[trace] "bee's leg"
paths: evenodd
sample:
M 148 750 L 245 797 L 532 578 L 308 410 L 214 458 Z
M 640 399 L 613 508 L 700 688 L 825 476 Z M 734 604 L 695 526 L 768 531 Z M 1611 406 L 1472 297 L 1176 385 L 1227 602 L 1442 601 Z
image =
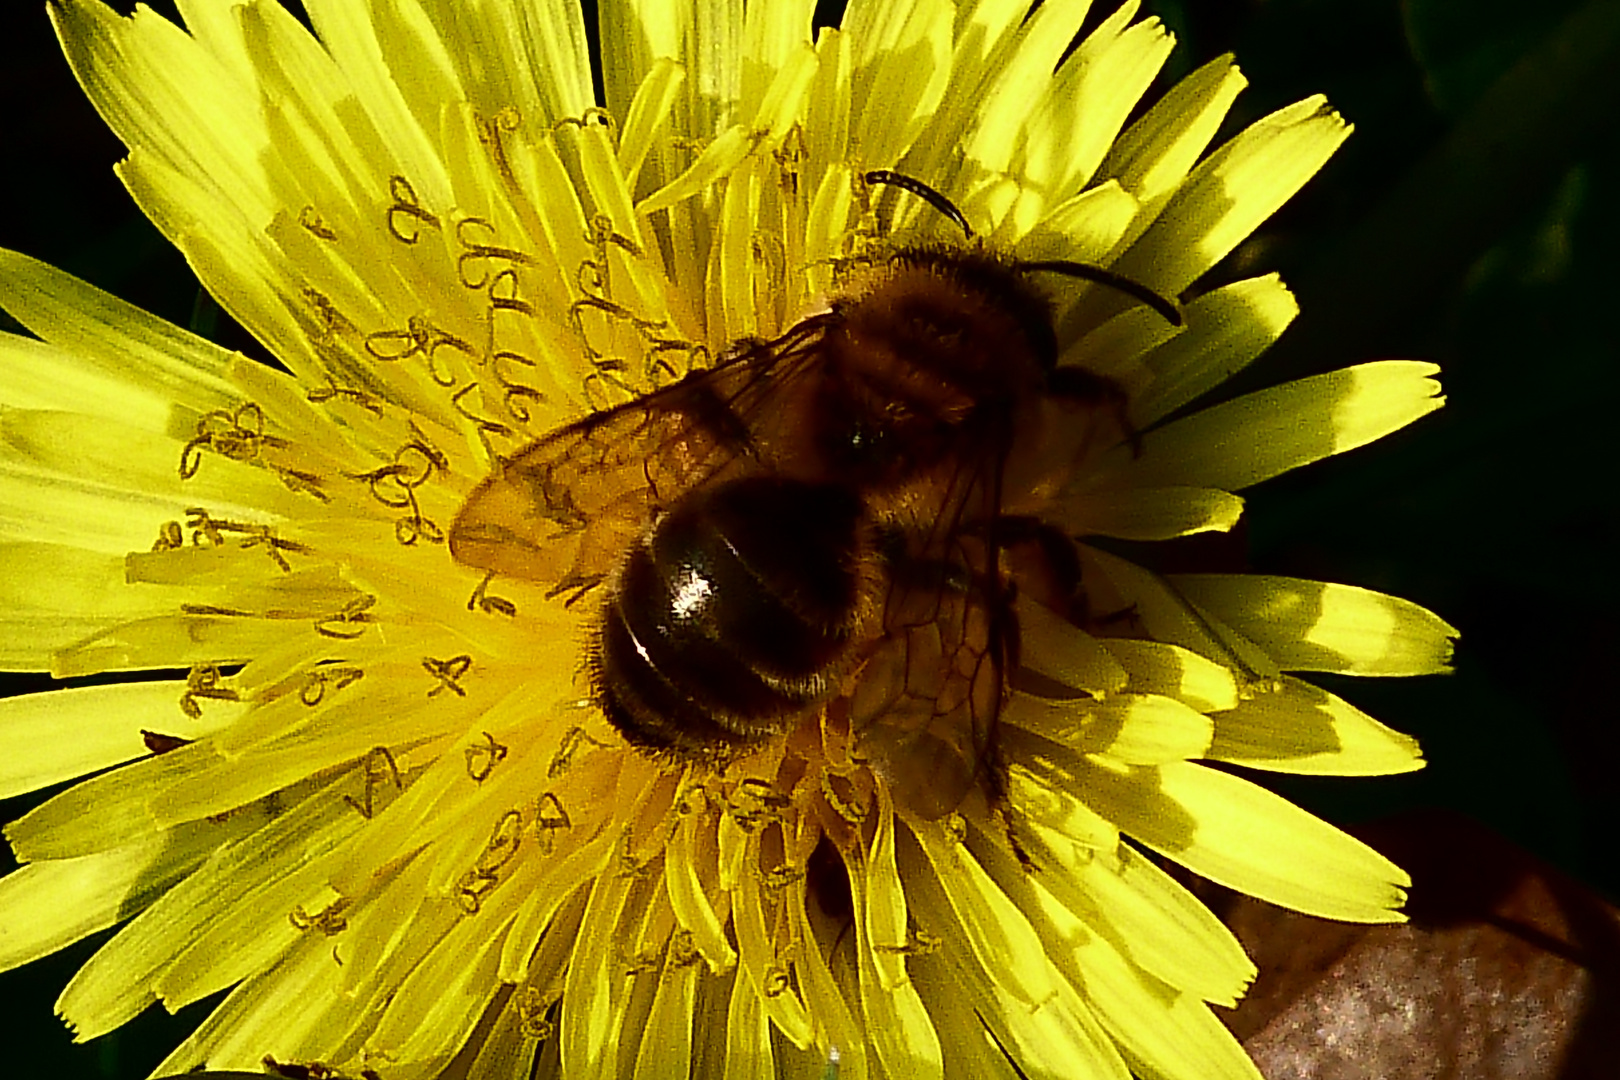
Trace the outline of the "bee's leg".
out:
M 1117 423 L 1132 448 L 1133 456 L 1140 456 L 1142 449 L 1142 437 L 1129 418 L 1129 398 L 1123 386 L 1113 379 L 1091 372 L 1081 366 L 1059 366 L 1049 375 L 1048 392 L 1052 397 L 1080 406 L 1106 411 Z
M 1078 625 L 1083 622 L 1088 613 L 1081 581 L 1081 564 L 1074 540 L 1058 526 L 1032 516 L 1001 516 L 994 521 L 995 541 L 1012 578 L 1030 598 Z
M 1074 538 L 1054 524 L 1032 516 L 1005 516 L 995 520 L 996 539 L 1011 577 L 1027 595 L 1076 626 L 1094 633 L 1118 632 L 1122 623 L 1128 632 L 1136 626 L 1137 615 L 1134 603 L 1116 611 L 1095 613 L 1082 579 L 1082 567 L 1077 544 Z

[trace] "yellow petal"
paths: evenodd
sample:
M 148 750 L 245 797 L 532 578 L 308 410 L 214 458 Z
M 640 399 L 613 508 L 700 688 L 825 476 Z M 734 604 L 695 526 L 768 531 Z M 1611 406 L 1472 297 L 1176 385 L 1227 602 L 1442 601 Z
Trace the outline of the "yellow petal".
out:
M 1185 329 L 1148 353 L 1144 360 L 1146 385 L 1131 395 L 1130 416 L 1139 427 L 1146 428 L 1229 379 L 1271 346 L 1298 314 L 1299 305 L 1277 274 L 1230 283 L 1200 296 L 1184 308 Z
M 1229 531 L 1241 517 L 1244 504 L 1242 498 L 1215 488 L 1176 487 L 1145 488 L 1133 486 L 1095 489 L 1069 497 L 1050 518 L 1077 536 L 1099 535 L 1139 541 L 1167 540 L 1208 531 Z
M 1115 948 L 1169 985 L 1218 1004 L 1234 1005 L 1254 979 L 1255 968 L 1235 938 L 1198 899 L 1126 844 L 1106 852 L 1079 851 L 1042 825 L 1032 824 L 1020 833 L 1037 865 L 1057 870 L 1039 877 L 1039 884 L 1067 909 L 1096 932 L 1107 936 Z
M 1008 994 L 1032 1010 L 1048 1001 L 1056 992 L 1038 940 L 1023 915 L 959 841 L 948 837 L 941 823 L 915 824 L 901 835 L 915 838 L 921 857 L 914 864 L 915 870 L 904 877 L 909 891 L 916 885 L 917 898 L 914 908 L 918 922 L 925 927 L 947 920 L 943 929 L 934 932 L 960 939 L 978 963 Z
M 1209 744 L 1213 725 L 1207 716 L 1172 698 L 1141 694 L 1116 694 L 1101 700 L 1053 700 L 1018 694 L 1007 704 L 1007 721 L 1063 744 L 1081 753 L 1105 754 L 1116 760 L 1131 764 L 1155 764 L 1201 756 Z
M 899 929 L 902 937 L 880 941 L 872 937 L 867 927 L 885 922 L 870 910 L 868 874 L 864 865 L 850 870 L 859 972 L 860 1003 L 866 1032 L 876 1057 L 889 1076 L 917 1077 L 921 1080 L 943 1080 L 943 1055 L 933 1020 L 909 978 L 896 983 L 882 976 L 879 964 L 886 957 L 902 960 L 894 947 L 905 943 L 903 922 Z
M 748 155 L 754 146 L 752 133 L 739 124 L 728 129 L 708 144 L 689 168 L 674 179 L 636 204 L 636 213 L 646 216 L 702 193 L 723 178 L 729 176 Z
M 1062 763 L 1054 761 L 1049 749 L 1055 745 L 1009 725 L 1005 733 L 1011 751 L 1016 749 L 1020 753 L 1013 760 L 1026 763 L 1013 765 L 1008 772 L 1009 801 L 1030 819 L 1047 827 L 1073 845 L 1091 851 L 1111 851 L 1119 845 L 1119 833 L 1115 825 L 1075 795 L 1077 779 L 1071 772 L 1057 770 Z
M 1075 945 L 1074 956 L 1087 996 L 1103 1025 L 1144 1075 L 1210 1080 L 1260 1080 L 1260 1074 L 1248 1054 L 1209 1008 L 1188 993 L 1168 997 L 1146 980 L 1102 937 L 1093 937 Z
M 694 1012 L 699 974 L 699 965 L 677 963 L 672 948 L 665 957 L 651 1007 L 639 1036 L 640 1042 L 632 1080 L 660 1080 L 664 1077 L 688 1075 L 692 1053 Z
M 611 1077 L 614 1073 L 621 1026 L 627 1001 L 620 973 L 623 963 L 615 954 L 619 926 L 632 883 L 631 877 L 605 873 L 595 879 L 587 908 L 576 938 L 577 943 L 568 970 L 564 996 L 571 1006 L 563 1016 L 561 1055 L 570 1076 L 589 1077 Z
M 871 951 L 876 974 L 883 989 L 892 990 L 908 981 L 904 956 L 899 947 L 907 942 L 907 905 L 895 859 L 895 821 L 891 798 L 886 785 L 878 785 L 879 812 L 862 884 L 862 905 L 858 910 L 867 950 Z
M 1319 459 L 1360 447 L 1407 425 L 1442 406 L 1435 365 L 1412 361 L 1378 361 L 1304 379 L 1248 395 L 1205 410 L 1146 434 L 1140 458 L 1130 459 L 1129 449 L 1114 453 L 1111 471 L 1121 477 L 1118 482 L 1146 486 L 1177 484 L 1238 490 Z
M 670 58 L 659 59 L 637 90 L 619 138 L 619 164 L 632 188 L 647 154 L 653 149 L 655 133 L 667 128 L 672 108 L 685 80 L 685 71 Z
M 174 941 L 163 941 L 169 926 L 193 913 L 183 900 L 157 907 L 177 881 L 182 889 L 196 879 L 189 876 L 215 849 L 231 845 L 270 823 L 272 815 L 259 808 L 220 822 L 197 822 L 162 831 L 151 831 L 124 848 L 104 852 L 113 868 L 119 867 L 119 851 L 147 850 L 148 854 L 138 865 L 127 865 L 121 896 L 102 895 L 104 926 L 137 913 L 143 915 L 99 950 L 76 974 L 60 998 L 58 1009 L 82 1038 L 91 1038 L 129 1021 L 154 1000 L 154 969 L 172 959 Z M 157 938 L 162 948 L 139 947 Z
M 1230 711 L 1215 715 L 1215 734 L 1206 757 L 1266 770 L 1303 774 L 1361 776 L 1386 775 L 1412 771 L 1424 767 L 1417 740 L 1392 730 L 1335 695 L 1291 677 L 1284 677 L 1272 690 L 1256 692 Z
M 576 849 L 550 859 L 540 874 L 521 883 L 532 895 L 532 900 L 520 910 L 506 939 L 498 974 L 502 981 L 515 984 L 531 976 L 530 965 L 544 936 L 552 932 L 553 921 L 583 882 L 591 881 L 608 869 L 613 846 L 611 834 L 603 833 Z
M 404 1060 L 447 1060 L 461 1047 L 499 987 L 497 973 L 504 940 L 511 923 L 510 890 L 500 889 L 494 895 L 506 901 L 507 911 L 498 911 L 488 904 L 477 917 L 460 919 L 447 934 L 439 936 L 427 956 L 402 980 L 389 1007 L 367 1041 L 381 1052 Z
M 1028 602 L 1019 605 L 1020 661 L 1023 666 L 1077 690 L 1098 694 L 1122 690 L 1128 681 L 1126 671 L 1103 643 L 1039 604 Z
M 268 221 L 276 204 L 254 155 L 266 140 L 259 95 L 241 70 L 231 70 L 171 23 L 146 8 L 127 19 L 90 0 L 73 0 L 49 9 L 71 66 L 103 117 L 127 146 L 149 145 L 171 163 L 198 178 L 222 203 L 241 207 L 254 219 Z
M 726 1020 L 726 1051 L 724 1080 L 774 1080 L 776 1072 L 773 1058 L 770 1023 L 761 1005 L 761 996 L 745 973 L 738 969 L 735 974 Z
M 188 716 L 179 706 L 187 686 L 178 680 L 64 689 L 12 698 L 0 702 L 0 735 L 12 749 L 0 764 L 0 798 L 6 798 L 150 754 L 142 736 L 143 729 L 187 739 L 199 738 L 230 725 L 246 708 L 245 703 L 220 701 L 197 717 Z
M 1422 607 L 1401 598 L 1353 586 L 1261 575 L 1175 575 L 1169 580 L 1192 601 L 1263 647 L 1285 671 L 1320 671 L 1369 676 L 1403 676 L 1448 672 L 1456 629 Z
M 1159 74 L 1174 47 L 1174 39 L 1155 16 L 1136 20 L 1137 4 L 1123 4 L 1084 39 L 1049 82 L 1036 108 L 1027 112 L 1028 145 L 1025 150 L 1023 172 L 1028 179 L 1061 197 L 1088 184 L 1123 126 Z
M 868 1077 L 867 1042 L 861 1023 L 850 1011 L 849 1003 L 827 965 L 822 946 L 812 928 L 805 907 L 805 890 L 796 888 L 787 890 L 784 898 L 793 935 L 796 940 L 793 968 L 808 1011 L 817 1030 L 816 1045 L 837 1053 L 840 1075 L 864 1080 Z
M 400 20 L 388 18 L 387 7 L 330 0 L 310 0 L 304 6 L 324 48 L 341 69 L 365 116 L 397 160 L 400 175 L 409 176 L 415 191 L 431 205 L 444 205 L 450 201 L 450 186 L 441 154 L 429 135 L 438 136 L 438 108 L 427 111 L 427 103 L 454 100 L 446 93 L 455 87 L 449 59 L 439 50 L 399 47 L 410 38 L 400 31 Z M 397 78 L 394 71 L 409 72 L 409 78 Z
M 1192 762 L 1177 762 L 1120 776 L 1098 769 L 1091 776 L 1086 798 L 1135 839 L 1217 883 L 1310 915 L 1356 922 L 1399 922 L 1409 876 L 1364 844 L 1249 781 Z
M 1269 655 L 1246 637 L 1192 604 L 1166 579 L 1124 559 L 1093 547 L 1081 546 L 1082 576 L 1095 596 L 1099 591 L 1106 599 L 1101 611 L 1128 610 L 1150 638 L 1186 649 L 1251 677 L 1274 677 L 1279 671 Z
M 5 916 L 0 925 L 0 970 L 9 970 L 39 958 L 116 923 L 127 914 L 123 904 L 132 897 L 174 878 L 175 867 L 163 864 L 163 848 L 169 837 L 155 834 L 130 844 L 84 856 L 27 865 L 0 879 L 0 908 Z
M 1001 65 L 995 81 L 981 93 L 973 127 L 962 149 L 968 158 L 992 173 L 1007 173 L 1022 163 L 1018 161 L 1034 112 L 1060 108 L 1060 102 L 1047 102 L 1055 84 L 1053 73 L 1079 28 L 1090 0 L 1065 0 L 1042 5 L 1032 14 L 1015 47 Z M 1045 187 L 1052 178 L 1041 175 L 1036 180 Z M 1072 88 L 1062 104 L 1072 105 Z
M 949 81 L 955 11 L 946 0 L 855 0 L 847 7 L 841 28 L 852 44 L 851 129 L 860 133 L 862 157 L 874 167 L 888 167 L 899 163 L 913 139 L 940 105 Z
M 1130 690 L 1139 693 L 1164 695 L 1185 703 L 1202 712 L 1211 712 L 1234 708 L 1238 702 L 1238 686 L 1232 670 L 1190 650 L 1159 642 L 1126 638 L 1108 638 L 1105 646 L 1128 674 Z
M 709 891 L 717 887 L 716 847 L 712 832 L 706 836 L 698 835 L 704 816 L 690 812 L 673 832 L 666 850 L 664 871 L 667 890 L 677 921 L 692 935 L 694 945 L 707 962 L 711 973 L 722 974 L 736 964 L 736 953 L 726 936 L 722 922 L 709 896 Z M 705 854 L 701 868 L 698 862 L 701 852 Z
M 149 399 L 179 403 L 199 413 L 237 405 L 238 394 L 225 377 L 231 353 L 50 266 L 20 254 L 0 249 L 0 308 L 59 351 L 51 355 L 71 358 L 60 377 L 66 386 L 75 367 L 95 371 L 100 382 L 123 387 L 136 403 Z M 41 356 L 41 371 L 50 370 Z
M 1085 262 L 1099 262 L 1114 248 L 1140 209 L 1139 203 L 1114 180 L 1088 188 L 1052 207 L 1017 243 L 1016 254 L 1024 260 L 1070 259 Z M 1089 356 L 1064 357 L 1066 361 L 1088 366 Z
M 961 981 L 942 959 L 936 956 L 920 956 L 912 962 L 915 973 L 914 982 L 939 1034 L 945 1052 L 951 1060 L 952 1075 L 990 1080 L 1026 1080 L 1030 1075 L 1026 1070 L 1021 1078 L 1001 1048 L 988 1037 L 985 1023 L 966 994 L 962 992 Z
M 749 834 L 746 861 L 733 902 L 733 917 L 741 968 L 755 994 L 762 1000 L 767 1014 L 777 1030 L 793 1045 L 802 1049 L 810 1045 L 814 1032 L 812 1019 L 798 993 L 791 986 L 779 986 L 772 976 L 785 968 L 784 958 L 779 957 L 765 919 L 758 864 L 759 852 L 757 831 Z
M 1113 178 L 1144 204 L 1158 204 L 1181 183 L 1215 135 L 1230 106 L 1247 82 L 1227 54 L 1209 61 L 1178 82 L 1115 142 L 1098 173 L 1097 179 Z
M 1319 97 L 1311 97 L 1261 119 L 1209 155 L 1194 168 L 1151 225 L 1112 267 L 1117 271 L 1174 296 L 1246 238 L 1320 169 L 1351 131 L 1349 125 Z

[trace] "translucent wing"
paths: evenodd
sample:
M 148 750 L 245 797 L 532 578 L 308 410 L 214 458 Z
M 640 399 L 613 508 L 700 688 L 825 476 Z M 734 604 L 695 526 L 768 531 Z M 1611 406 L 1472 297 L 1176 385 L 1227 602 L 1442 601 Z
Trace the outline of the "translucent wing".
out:
M 861 673 L 850 707 L 858 752 L 886 777 L 899 805 L 926 819 L 935 819 L 956 808 L 976 785 L 988 783 L 993 793 L 1000 780 L 995 751 L 995 729 L 1004 694 L 1005 676 L 1015 634 L 1010 593 L 1001 580 L 996 526 L 1005 439 L 996 431 L 975 452 L 963 456 L 926 514 L 893 523 L 894 551 L 889 555 L 891 578 L 884 606 L 884 634 Z
M 713 369 L 695 372 L 671 386 L 560 429 L 520 450 L 471 493 L 450 530 L 451 555 L 463 565 L 552 586 L 552 595 L 571 593 L 573 600 L 608 577 L 656 515 L 694 487 L 713 478 L 759 468 L 757 449 L 772 438 L 759 427 L 784 411 L 772 404 L 816 359 L 814 347 L 822 326 L 812 319 L 775 342 L 741 342 Z

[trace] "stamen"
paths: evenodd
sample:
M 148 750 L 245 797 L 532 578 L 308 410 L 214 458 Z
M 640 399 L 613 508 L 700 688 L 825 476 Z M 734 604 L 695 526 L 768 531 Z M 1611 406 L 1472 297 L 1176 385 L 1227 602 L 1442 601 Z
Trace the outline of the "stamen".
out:
M 536 801 L 534 826 L 537 832 L 537 837 L 542 853 L 548 855 L 554 850 L 557 834 L 572 827 L 572 822 L 557 796 L 549 791 L 542 794 Z
M 241 700 L 239 692 L 222 684 L 222 676 L 217 666 L 210 664 L 195 665 L 188 674 L 187 687 L 179 701 L 180 710 L 193 719 L 199 719 L 203 713 L 199 700 L 219 700 L 236 702 Z
M 466 690 L 459 685 L 459 681 L 470 669 L 474 660 L 469 654 L 461 654 L 446 660 L 440 660 L 430 657 L 423 657 L 422 666 L 438 680 L 438 685 L 429 690 L 427 696 L 431 698 L 449 690 L 459 697 L 466 697 Z
M 299 224 L 307 231 L 321 239 L 333 242 L 338 236 L 325 222 L 313 205 L 306 205 L 299 211 L 298 220 Z
M 487 595 L 487 589 L 495 575 L 491 570 L 483 578 L 473 592 L 467 603 L 467 611 L 481 610 L 487 613 L 499 614 L 508 617 L 515 617 L 517 613 L 517 606 L 509 600 L 497 596 Z
M 284 448 L 289 445 L 286 440 L 264 433 L 264 413 L 256 403 L 246 402 L 234 411 L 214 410 L 199 419 L 194 437 L 182 449 L 179 471 L 181 479 L 189 479 L 196 475 L 201 461 L 201 451 L 207 449 L 233 460 L 253 461 L 264 447 Z
M 492 240 L 496 233 L 494 225 L 486 219 L 478 217 L 469 217 L 457 223 L 455 231 L 457 241 L 463 250 L 457 260 L 458 273 L 461 283 L 469 289 L 484 289 L 493 277 L 487 265 L 479 265 L 480 272 L 476 278 L 469 277 L 469 266 L 482 260 L 495 260 L 522 265 L 533 265 L 537 262 L 534 257 L 518 250 L 475 239 L 472 234 L 472 229 L 485 229 Z
M 558 778 L 571 766 L 573 756 L 581 746 L 587 746 L 594 749 L 611 749 L 611 745 L 594 738 L 584 727 L 574 726 L 565 733 L 560 743 L 559 748 L 548 767 L 548 777 L 554 780 Z
M 403 176 L 395 175 L 389 178 L 389 191 L 393 201 L 386 212 L 386 223 L 389 231 L 395 239 L 407 245 L 415 245 L 420 238 L 420 227 L 424 224 L 436 229 L 441 227 L 437 217 L 422 207 L 414 189 Z M 405 222 L 411 223 L 408 234 L 401 220 L 402 216 Z
M 342 666 L 318 666 L 306 674 L 305 682 L 299 693 L 300 700 L 306 707 L 315 707 L 324 700 L 328 685 L 335 692 L 343 689 L 364 676 L 364 671 L 358 667 Z M 323 661 L 323 665 L 331 662 Z
M 476 784 L 482 784 L 491 774 L 498 763 L 505 759 L 508 753 L 508 747 L 497 742 L 488 731 L 482 733 L 486 743 L 469 747 L 464 750 L 468 775 Z
M 362 594 L 347 603 L 341 610 L 316 621 L 314 625 L 317 633 L 323 636 L 343 640 L 355 640 L 362 636 L 367 625 L 375 622 L 375 616 L 369 614 L 369 609 L 376 603 L 376 598 L 369 594 Z
M 385 746 L 380 745 L 371 749 L 362 761 L 364 773 L 363 800 L 357 800 L 351 795 L 344 795 L 344 801 L 369 821 L 374 813 L 374 796 L 376 784 L 390 779 L 398 792 L 403 790 L 402 776 L 390 750 Z
M 345 913 L 352 905 L 353 901 L 346 897 L 341 897 L 312 916 L 306 913 L 302 905 L 297 906 L 288 914 L 289 921 L 298 931 L 318 930 L 326 936 L 331 937 L 347 929 L 348 925 Z

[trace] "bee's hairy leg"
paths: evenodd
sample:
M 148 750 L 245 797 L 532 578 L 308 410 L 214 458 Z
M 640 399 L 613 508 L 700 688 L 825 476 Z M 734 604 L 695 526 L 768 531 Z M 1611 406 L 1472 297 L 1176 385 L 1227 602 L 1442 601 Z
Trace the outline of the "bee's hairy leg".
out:
M 1089 614 L 1081 579 L 1082 569 L 1075 540 L 1061 528 L 1038 517 L 1008 514 L 994 520 L 994 538 L 1011 578 L 1027 596 L 1077 625 L 1083 624 Z
M 1074 364 L 1056 367 L 1048 376 L 1048 393 L 1054 398 L 1077 405 L 1107 412 L 1119 426 L 1131 448 L 1134 457 L 1140 457 L 1142 450 L 1142 435 L 1129 418 L 1129 397 L 1124 387 L 1115 380 Z

